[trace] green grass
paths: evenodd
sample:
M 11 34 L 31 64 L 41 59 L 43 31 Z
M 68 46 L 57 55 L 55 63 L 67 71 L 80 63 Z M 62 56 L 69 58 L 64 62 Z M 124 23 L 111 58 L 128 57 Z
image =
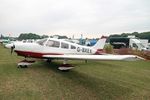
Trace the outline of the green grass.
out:
M 50 64 L 40 60 L 28 68 L 24 69 L 17 68 L 17 62 L 23 59 L 22 57 L 18 57 L 15 53 L 12 55 L 10 54 L 10 50 L 4 48 L 0 45 L 0 100 L 142 100 L 146 100 L 150 99 L 150 61 L 137 61 L 133 62 L 119 61 L 88 61 L 87 65 L 84 61 L 73 60 L 68 62 L 76 66 L 75 68 L 68 72 L 62 72 L 56 69 L 63 61 L 55 61 Z

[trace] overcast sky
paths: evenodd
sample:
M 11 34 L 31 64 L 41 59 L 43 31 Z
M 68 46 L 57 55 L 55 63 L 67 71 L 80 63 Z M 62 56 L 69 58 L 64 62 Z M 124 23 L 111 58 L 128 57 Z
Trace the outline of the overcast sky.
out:
M 21 33 L 26 33 L 31 32 L 41 34 L 39 35 L 45 34 L 49 35 L 53 34 L 57 34 L 66 35 L 71 37 L 72 35 L 76 36 L 82 34 L 86 37 L 86 36 L 90 36 L 92 37 L 102 35 L 109 35 L 114 33 L 131 32 L 137 31 L 140 32 L 145 31 L 149 31 L 150 29 L 150 0 L 0 0 L 0 34 L 7 35 L 8 35 L 10 32 L 12 36 L 17 36 Z

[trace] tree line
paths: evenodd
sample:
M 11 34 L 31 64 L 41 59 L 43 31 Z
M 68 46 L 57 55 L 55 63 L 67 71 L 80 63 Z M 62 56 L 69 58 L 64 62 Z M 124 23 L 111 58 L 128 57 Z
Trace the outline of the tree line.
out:
M 21 33 L 18 38 L 18 40 L 22 40 L 31 39 L 38 39 L 47 38 L 48 36 L 47 35 L 43 35 L 41 36 L 34 33 Z
M 133 35 L 140 39 L 148 39 L 150 43 L 150 30 L 149 32 L 145 32 L 137 33 L 139 32 L 127 33 L 123 33 L 119 35 L 118 34 L 112 35 L 109 36 L 111 37 L 127 37 L 131 35 Z
M 145 32 L 137 33 L 139 32 L 127 33 L 123 33 L 119 35 L 119 34 L 110 35 L 109 38 L 114 37 L 128 37 L 129 35 L 133 35 L 137 37 L 137 38 L 144 39 L 148 39 L 150 43 L 150 30 L 149 32 Z M 34 33 L 21 33 L 18 38 L 15 38 L 19 40 L 33 39 L 40 39 L 50 37 L 47 35 L 43 35 L 41 36 Z M 0 36 L 1 40 L 2 38 L 5 39 L 3 38 L 8 38 L 10 37 L 6 37 L 1 34 L 1 38 Z M 67 38 L 67 36 L 59 36 L 59 38 Z

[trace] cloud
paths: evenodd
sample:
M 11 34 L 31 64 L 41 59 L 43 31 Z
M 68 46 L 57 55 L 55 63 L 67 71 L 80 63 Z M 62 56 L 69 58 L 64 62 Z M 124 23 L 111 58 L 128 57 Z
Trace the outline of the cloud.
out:
M 14 35 L 18 35 L 21 33 L 28 32 L 32 32 L 40 34 L 63 34 L 71 36 L 76 34 L 81 35 L 79 34 L 83 34 L 91 36 L 97 34 L 102 35 L 107 35 L 113 33 L 129 32 L 138 31 L 145 31 L 150 29 L 150 24 L 149 20 L 150 16 L 150 6 L 149 8 L 150 1 L 148 0 L 123 0 L 125 1 L 119 0 L 1 0 L 0 3 L 0 28 L 1 32 L 0 33 L 6 34 L 11 32 Z

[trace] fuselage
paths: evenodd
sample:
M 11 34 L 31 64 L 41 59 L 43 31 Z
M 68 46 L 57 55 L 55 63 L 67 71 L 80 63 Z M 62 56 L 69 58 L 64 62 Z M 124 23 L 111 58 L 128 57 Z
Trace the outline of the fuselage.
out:
M 91 47 L 84 46 L 74 43 L 73 43 L 63 40 L 52 38 L 46 38 L 48 39 L 43 39 L 38 41 L 34 43 L 17 43 L 15 44 L 14 42 L 15 48 L 14 50 L 18 55 L 27 57 L 42 58 L 43 55 L 70 55 L 68 54 L 77 55 L 89 55 L 94 54 L 98 51 L 97 50 Z

